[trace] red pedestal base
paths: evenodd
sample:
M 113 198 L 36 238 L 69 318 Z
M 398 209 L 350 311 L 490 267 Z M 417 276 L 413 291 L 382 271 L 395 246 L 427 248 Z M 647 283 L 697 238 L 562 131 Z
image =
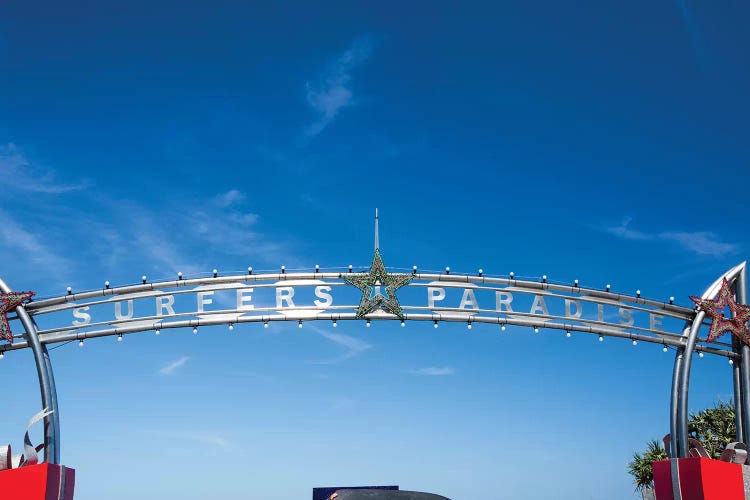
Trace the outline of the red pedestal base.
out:
M 692 457 L 660 461 L 654 462 L 654 480 L 656 500 L 674 500 L 672 477 L 672 466 L 675 461 L 679 471 L 679 482 L 682 500 L 745 500 L 742 469 L 740 465 L 701 457 Z
M 0 498 L 10 500 L 73 500 L 75 477 L 74 469 L 52 464 L 43 463 L 10 470 L 0 471 Z

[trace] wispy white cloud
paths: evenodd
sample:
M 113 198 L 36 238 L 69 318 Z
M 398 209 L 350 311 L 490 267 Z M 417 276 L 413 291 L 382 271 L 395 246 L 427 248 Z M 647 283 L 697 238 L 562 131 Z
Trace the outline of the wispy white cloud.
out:
M 684 249 L 699 255 L 706 255 L 718 257 L 737 252 L 740 248 L 737 244 L 720 241 L 718 236 L 712 232 L 702 231 L 689 232 L 679 231 L 669 231 L 654 233 L 650 233 L 637 230 L 631 227 L 632 217 L 624 217 L 620 225 L 605 227 L 606 232 L 623 239 L 636 240 L 666 241 L 676 243 Z
M 717 236 L 713 233 L 709 232 L 664 232 L 659 234 L 659 238 L 676 242 L 685 248 L 699 255 L 704 255 L 721 256 L 737 252 L 739 248 L 736 244 L 719 241 Z
M 344 353 L 338 357 L 330 360 L 314 361 L 310 363 L 319 364 L 331 364 L 343 361 L 359 355 L 371 349 L 373 345 L 359 338 L 343 334 L 329 332 L 321 328 L 311 324 L 309 328 L 328 340 L 337 344 L 345 349 Z
M 33 268 L 37 270 L 54 271 L 54 275 L 65 274 L 70 265 L 69 261 L 54 251 L 51 244 L 44 241 L 39 235 L 34 233 L 29 229 L 22 226 L 4 210 L 0 209 L 0 252 L 4 249 L 15 255 L 13 259 L 17 262 L 27 259 Z
M 319 115 L 317 120 L 307 127 L 305 135 L 309 137 L 313 137 L 321 133 L 333 120 L 343 108 L 350 106 L 355 102 L 353 91 L 351 87 L 352 71 L 367 60 L 371 54 L 374 46 L 370 39 L 359 39 L 322 73 L 316 81 L 307 81 L 306 85 L 308 105 Z
M 453 375 L 456 371 L 451 367 L 426 367 L 408 371 L 410 373 L 415 375 L 428 376 L 444 376 Z
M 32 163 L 18 146 L 13 143 L 8 143 L 0 146 L 0 182 L 5 184 L 14 189 L 39 193 L 56 194 L 83 189 L 89 185 L 88 181 L 84 180 L 72 184 L 59 181 L 53 171 L 44 169 Z
M 177 371 L 185 365 L 190 360 L 190 356 L 183 356 L 179 358 L 168 363 L 162 367 L 159 371 L 160 374 L 170 376 L 175 375 Z
M 217 205 L 223 208 L 226 208 L 230 206 L 241 202 L 246 199 L 246 195 L 242 192 L 236 189 L 232 189 L 228 191 L 220 194 L 215 197 L 215 201 Z
M 173 434 L 176 439 L 181 439 L 187 441 L 191 441 L 199 444 L 206 445 L 212 448 L 226 450 L 231 448 L 231 442 L 226 438 L 223 435 L 211 432 L 199 431 L 187 431 Z

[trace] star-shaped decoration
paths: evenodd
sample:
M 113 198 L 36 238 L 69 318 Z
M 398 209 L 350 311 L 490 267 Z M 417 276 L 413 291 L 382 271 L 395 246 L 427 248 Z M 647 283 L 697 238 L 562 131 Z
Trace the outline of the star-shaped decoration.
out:
M 745 344 L 750 346 L 750 331 L 747 323 L 750 318 L 750 306 L 737 303 L 733 295 L 729 283 L 725 277 L 716 299 L 703 299 L 699 297 L 689 296 L 707 316 L 711 317 L 711 324 L 707 340 L 708 342 L 712 342 L 725 333 L 730 332 L 737 337 Z M 724 311 L 727 306 L 735 316 L 730 318 L 725 318 Z
M 0 293 L 0 337 L 11 343 L 13 342 L 13 336 L 8 321 L 7 314 L 15 309 L 19 305 L 30 299 L 36 292 L 10 292 L 8 293 Z
M 355 317 L 362 319 L 368 314 L 379 309 L 395 315 L 400 319 L 405 318 L 396 296 L 396 290 L 408 283 L 413 277 L 408 274 L 391 274 L 386 271 L 379 250 L 376 248 L 374 258 L 369 273 L 365 274 L 349 275 L 342 274 L 341 278 L 362 291 L 363 295 Z M 381 286 L 385 286 L 386 294 L 380 293 Z

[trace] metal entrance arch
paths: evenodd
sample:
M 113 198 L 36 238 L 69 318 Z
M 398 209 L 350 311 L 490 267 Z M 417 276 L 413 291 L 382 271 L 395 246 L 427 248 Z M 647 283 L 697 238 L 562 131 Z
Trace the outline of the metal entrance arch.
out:
M 346 267 L 287 271 L 284 267 L 274 272 L 254 272 L 251 267 L 246 272 L 221 276 L 216 269 L 208 276 L 188 279 L 180 274 L 173 280 L 150 282 L 144 277 L 140 284 L 104 288 L 35 300 L 16 309 L 16 317 L 27 331 L 12 343 L 0 345 L 0 354 L 26 348 L 34 352 L 43 406 L 55 410 L 45 421 L 45 462 L 60 463 L 59 417 L 53 373 L 46 345 L 109 336 L 122 337 L 133 333 L 184 328 L 196 329 L 214 325 L 227 325 L 292 321 L 302 327 L 305 321 L 364 321 L 429 321 L 436 327 L 441 323 L 490 324 L 504 330 L 506 326 L 528 327 L 530 332 L 538 332 L 540 328 L 622 338 L 676 348 L 671 404 L 672 457 L 687 457 L 687 400 L 691 359 L 694 352 L 726 356 L 733 364 L 735 399 L 738 418 L 738 440 L 744 441 L 746 429 L 750 429 L 748 402 L 750 375 L 748 346 L 708 341 L 698 336 L 706 313 L 665 301 L 646 299 L 638 293 L 630 295 L 579 286 L 578 281 L 567 285 L 540 279 L 520 279 L 512 273 L 505 277 L 485 275 L 482 270 L 474 274 L 456 274 L 447 269 L 442 272 L 421 272 L 417 268 L 403 269 L 383 268 L 379 278 L 373 274 L 380 256 L 378 248 L 371 268 Z M 704 292 L 703 298 L 715 297 L 724 278 L 733 283 L 738 302 L 747 302 L 744 262 L 729 271 Z M 402 277 L 397 299 L 395 289 L 381 296 L 395 299 L 398 311 L 382 305 L 363 313 L 363 304 L 379 294 L 382 286 L 393 276 Z M 375 292 L 362 292 L 359 283 L 367 287 L 369 279 Z M 0 289 L 6 293 L 11 290 L 2 282 Z

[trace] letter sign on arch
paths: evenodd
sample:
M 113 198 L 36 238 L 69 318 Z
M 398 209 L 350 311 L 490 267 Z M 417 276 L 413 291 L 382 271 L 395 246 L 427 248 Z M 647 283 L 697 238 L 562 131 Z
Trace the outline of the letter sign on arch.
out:
M 35 358 L 43 408 L 53 411 L 45 417 L 44 461 L 59 464 L 59 412 L 48 344 L 177 328 L 197 329 L 205 326 L 250 323 L 325 321 L 335 323 L 343 321 L 417 321 L 493 325 L 500 329 L 511 326 L 579 332 L 649 342 L 676 349 L 670 404 L 671 457 L 688 457 L 687 402 L 692 357 L 695 352 L 723 356 L 733 364 L 735 410 L 738 416 L 737 441 L 745 442 L 750 430 L 750 337 L 748 320 L 746 263 L 737 265 L 718 278 L 700 297 L 693 297 L 694 308 L 640 296 L 581 286 L 578 281 L 568 284 L 554 283 L 546 279 L 519 279 L 512 274 L 497 276 L 483 273 L 422 272 L 415 267 L 410 273 L 396 272 L 386 267 L 378 245 L 376 216 L 376 247 L 370 268 L 356 269 L 349 267 L 287 271 L 283 266 L 277 271 L 222 275 L 215 271 L 211 276 L 190 278 L 181 274 L 170 280 L 150 282 L 144 278 L 139 284 L 84 291 L 69 290 L 63 295 L 30 300 L 34 292 L 16 292 L 0 279 L 0 356 L 21 349 L 32 349 Z M 22 335 L 12 334 L 7 314 L 13 313 L 26 333 Z M 710 336 L 703 338 L 698 335 L 705 320 L 711 320 Z M 720 337 L 728 331 L 743 342 L 724 342 Z M 735 317 L 725 318 L 718 310 L 729 306 Z

